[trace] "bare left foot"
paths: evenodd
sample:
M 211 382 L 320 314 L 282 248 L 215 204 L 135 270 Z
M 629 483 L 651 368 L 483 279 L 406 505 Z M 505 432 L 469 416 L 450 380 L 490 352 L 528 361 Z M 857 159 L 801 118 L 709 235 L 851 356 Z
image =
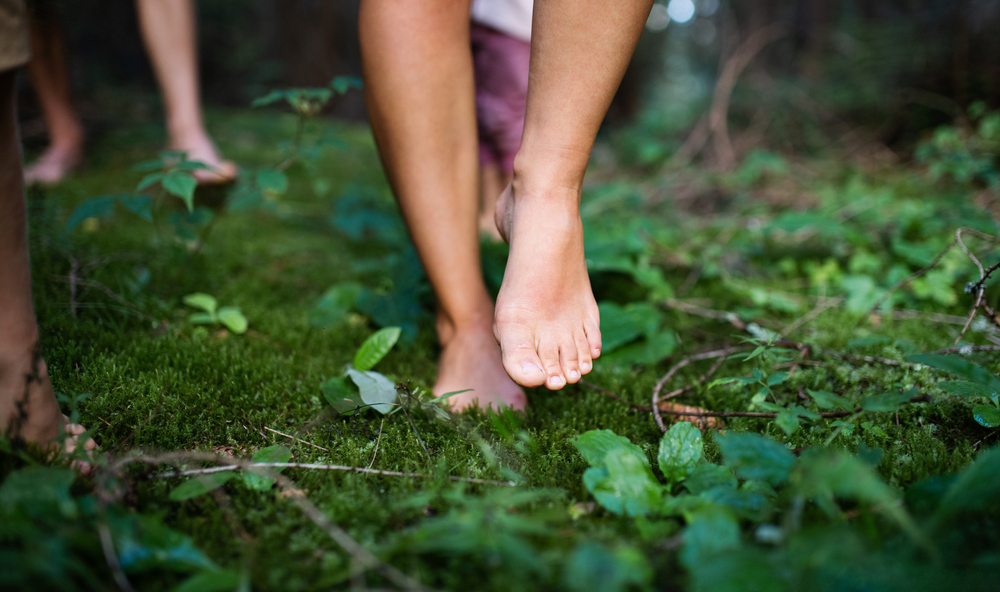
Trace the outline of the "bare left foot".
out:
M 47 186 L 56 185 L 62 181 L 76 168 L 81 164 L 83 157 L 81 146 L 62 147 L 58 146 L 51 146 L 45 150 L 41 156 L 24 170 L 24 179 L 26 184 L 31 185 L 35 184 Z
M 433 389 L 434 395 L 439 396 L 452 392 L 472 389 L 447 399 L 451 407 L 456 412 L 477 405 L 482 408 L 506 406 L 515 410 L 523 410 L 527 402 L 524 392 L 508 376 L 502 363 L 500 349 L 493 335 L 489 323 L 478 326 L 454 331 L 447 341 L 443 340 L 443 349 L 438 366 L 438 379 Z
M 236 164 L 223 158 L 209 136 L 202 130 L 172 137 L 168 146 L 169 150 L 182 151 L 186 152 L 188 160 L 200 162 L 208 166 L 211 170 L 197 170 L 192 173 L 200 185 L 207 185 L 228 183 L 234 180 L 238 171 Z

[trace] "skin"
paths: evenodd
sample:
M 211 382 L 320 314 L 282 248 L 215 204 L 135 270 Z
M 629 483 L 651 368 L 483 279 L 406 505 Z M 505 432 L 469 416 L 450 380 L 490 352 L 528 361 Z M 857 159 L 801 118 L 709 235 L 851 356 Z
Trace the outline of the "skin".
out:
M 598 310 L 590 286 L 583 251 L 583 231 L 578 209 L 583 177 L 596 134 L 633 51 L 652 3 L 648 0 L 535 0 L 530 78 L 524 133 L 512 180 L 497 202 L 495 218 L 499 232 L 512 246 L 501 290 L 494 308 L 482 280 L 477 240 L 476 133 L 467 0 L 362 0 L 359 26 L 369 113 L 382 161 L 439 302 L 438 332 L 443 348 L 435 394 L 471 387 L 474 391 L 451 399 L 455 408 L 504 404 L 519 409 L 525 405 L 524 393 L 515 385 L 559 389 L 590 371 L 601 347 Z M 500 379 L 502 369 L 510 378 Z
M 196 21 L 192 0 L 137 0 L 136 4 L 142 36 L 161 91 L 164 105 L 169 150 L 187 151 L 189 159 L 203 162 L 213 169 L 194 172 L 196 179 L 202 184 L 226 182 L 235 178 L 237 168 L 234 163 L 223 159 L 205 128 L 200 103 L 197 57 Z M 34 18 L 31 25 L 32 58 L 28 65 L 31 81 L 37 93 L 50 134 L 50 145 L 39 159 L 26 170 L 25 177 L 29 183 L 56 184 L 66 177 L 83 160 L 84 132 L 72 101 L 64 36 L 58 24 L 49 19 Z
M 24 193 L 19 144 L 16 129 L 14 70 L 0 73 L 0 428 L 4 433 L 59 450 L 58 438 L 63 434 L 62 448 L 71 453 L 78 445 L 77 437 L 85 431 L 81 426 L 72 424 L 60 411 L 50 382 L 46 365 L 39 353 L 39 333 L 32 305 L 30 269 L 28 253 Z M 88 450 L 95 448 L 95 443 L 89 439 L 83 446 Z
M 479 221 L 480 233 L 497 242 L 502 239 L 496 224 L 496 207 L 499 197 L 506 187 L 512 180 L 512 174 L 505 171 L 495 164 L 481 165 L 480 176 L 480 193 L 481 207 Z

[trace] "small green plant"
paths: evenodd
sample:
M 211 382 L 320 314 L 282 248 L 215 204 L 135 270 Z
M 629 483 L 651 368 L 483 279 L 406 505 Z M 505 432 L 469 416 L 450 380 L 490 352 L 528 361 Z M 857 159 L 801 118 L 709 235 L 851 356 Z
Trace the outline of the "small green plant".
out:
M 984 427 L 993 428 L 1000 427 L 1000 379 L 988 370 L 974 363 L 956 356 L 949 356 L 930 354 L 908 356 L 908 361 L 929 366 L 967 380 L 941 382 L 937 386 L 943 391 L 956 395 L 980 401 L 993 403 L 975 405 L 972 410 L 974 420 Z
M 241 311 L 239 307 L 228 306 L 219 308 L 217 301 L 214 297 L 208 294 L 199 292 L 190 294 L 183 297 L 184 304 L 203 311 L 191 314 L 187 320 L 193 324 L 202 325 L 222 325 L 235 334 L 244 334 L 248 328 L 248 321 Z
M 344 376 L 353 382 L 353 388 L 344 377 L 333 377 L 325 381 L 321 386 L 322 394 L 335 410 L 342 414 L 354 412 L 362 408 L 371 407 L 383 414 L 388 414 L 396 404 L 397 398 L 396 385 L 382 374 L 371 370 L 393 348 L 402 332 L 399 327 L 386 327 L 374 333 L 360 346 L 355 355 L 352 366 L 348 366 Z
M 948 177 L 959 183 L 974 183 L 1000 189 L 1000 171 L 998 171 L 998 157 L 1000 157 L 1000 112 L 987 113 L 982 101 L 972 105 L 969 110 L 969 126 L 952 125 L 939 127 L 929 140 L 923 142 L 917 147 L 916 154 L 917 161 L 927 165 L 930 176 L 935 179 Z

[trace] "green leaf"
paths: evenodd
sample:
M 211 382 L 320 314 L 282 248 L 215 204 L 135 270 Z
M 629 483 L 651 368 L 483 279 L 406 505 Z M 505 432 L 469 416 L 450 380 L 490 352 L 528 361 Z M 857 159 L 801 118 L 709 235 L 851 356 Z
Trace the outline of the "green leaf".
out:
M 214 316 L 217 309 L 217 300 L 212 296 L 206 293 L 197 292 L 197 293 L 188 294 L 182 298 L 183 303 L 189 306 L 203 310 Z
M 992 428 L 1000 427 L 1000 409 L 994 406 L 986 405 L 980 405 L 973 408 L 973 416 L 976 422 L 985 427 Z
M 767 377 L 766 384 L 769 386 L 774 386 L 783 382 L 788 378 L 789 374 L 788 372 L 780 371 L 772 374 Z
M 142 191 L 152 185 L 161 181 L 165 177 L 165 173 L 161 172 L 155 172 L 147 175 L 142 178 L 136 187 L 136 191 Z M 158 162 L 157 162 L 157 164 L 163 164 Z
M 260 169 L 256 175 L 256 184 L 266 193 L 276 195 L 283 195 L 288 190 L 288 179 L 284 172 L 273 169 Z
M 150 197 L 146 195 L 131 195 L 127 194 L 119 196 L 121 203 L 130 211 L 137 215 L 144 220 L 148 222 L 152 222 L 152 201 Z
M 311 326 L 319 328 L 325 328 L 333 325 L 342 320 L 354 306 L 363 288 L 360 284 L 350 282 L 335 285 L 328 289 L 314 306 L 310 310 L 308 314 L 308 321 Z
M 397 398 L 397 393 L 394 383 L 380 373 L 372 371 L 360 371 L 351 367 L 346 373 L 359 388 L 361 400 L 367 405 L 371 405 L 376 410 L 383 414 L 389 413 Z
M 959 474 L 947 491 L 935 516 L 935 522 L 940 526 L 943 520 L 957 512 L 984 511 L 995 511 L 997 501 L 1000 497 L 1000 447 L 993 447 L 979 455 L 971 465 Z M 949 524 L 953 529 L 957 526 L 953 524 Z
M 591 467 L 606 468 L 605 461 L 606 457 L 612 450 L 623 449 L 648 463 L 645 455 L 639 447 L 631 443 L 628 438 L 614 434 L 611 430 L 590 430 L 571 439 L 571 441 Z
M 111 214 L 114 209 L 114 204 L 118 197 L 114 195 L 106 195 L 97 197 L 84 201 L 74 210 L 66 224 L 66 231 L 70 232 L 83 221 L 89 218 Z
M 796 408 L 787 408 L 780 411 L 775 418 L 775 423 L 787 436 L 792 434 L 800 427 L 800 419 L 799 419 Z
M 711 464 L 704 464 L 695 467 L 683 483 L 684 487 L 693 494 L 697 494 L 711 489 L 722 488 L 728 488 L 735 489 L 738 484 L 737 480 L 734 474 L 728 469 L 719 465 Z
M 238 307 L 227 306 L 219 309 L 217 314 L 219 321 L 231 331 L 237 334 L 244 334 L 247 330 L 248 326 L 248 322 L 246 318 Z
M 214 313 L 199 312 L 189 315 L 188 320 L 191 324 L 213 324 L 217 323 L 219 319 Z
M 255 463 L 284 463 L 289 461 L 291 457 L 291 452 L 289 448 L 279 445 L 273 445 L 260 450 L 252 457 L 251 461 Z M 249 488 L 261 491 L 267 491 L 275 484 L 275 479 L 248 471 L 244 471 L 240 473 L 244 482 Z M 284 468 L 281 467 L 268 469 L 271 471 L 281 472 Z
M 986 387 L 976 383 L 965 381 L 945 381 L 937 384 L 942 391 L 965 397 L 990 397 L 993 393 Z
M 731 469 L 741 478 L 765 481 L 775 486 L 787 481 L 790 471 L 796 460 L 794 454 L 780 444 L 757 434 L 745 433 L 732 433 L 725 435 L 719 434 L 715 436 L 724 457 L 725 465 Z
M 338 76 L 333 79 L 330 86 L 339 94 L 345 94 L 349 89 L 353 88 L 362 89 L 362 79 L 357 77 L 343 76 Z
M 628 547 L 623 547 L 611 552 L 602 544 L 594 542 L 583 542 L 573 552 L 567 561 L 564 573 L 564 582 L 567 589 L 573 592 L 624 592 L 632 585 L 643 589 L 647 588 L 653 573 L 644 555 L 638 550 Z
M 945 371 L 987 388 L 992 392 L 1000 392 L 1000 378 L 988 370 L 976 364 L 957 356 L 948 356 L 932 354 L 920 354 L 906 357 L 906 360 L 913 363 L 921 364 Z
M 349 385 L 345 379 L 340 377 L 333 377 L 322 383 L 320 387 L 325 399 L 328 401 L 335 410 L 342 414 L 349 412 L 364 404 L 361 400 L 360 395 L 356 387 Z
M 702 456 L 704 446 L 700 430 L 689 422 L 677 422 L 663 436 L 660 443 L 658 455 L 658 461 L 659 467 L 667 480 L 671 483 L 677 483 L 685 479 L 692 471 Z
M 234 471 L 226 471 L 204 475 L 200 475 L 188 480 L 172 490 L 167 498 L 173 501 L 182 501 L 205 494 L 221 486 L 235 476 Z
M 657 334 L 662 320 L 662 313 L 649 303 L 632 303 L 623 307 L 611 302 L 603 302 L 599 304 L 602 331 L 602 354 L 609 353 L 644 335 L 649 337 Z
M 236 589 L 240 582 L 240 577 L 238 573 L 230 570 L 216 570 L 210 571 L 206 570 L 186 580 L 172 590 L 172 592 L 225 592 Z
M 354 360 L 354 368 L 361 371 L 366 371 L 372 368 L 390 351 L 397 341 L 401 333 L 401 327 L 386 327 L 378 331 L 372 335 L 361 345 L 356 354 Z
M 169 193 L 181 199 L 185 204 L 189 212 L 194 210 L 193 202 L 194 194 L 197 184 L 197 180 L 189 173 L 175 170 L 168 173 L 164 176 L 161 182 L 163 188 Z
M 867 397 L 862 400 L 861 406 L 864 411 L 871 412 L 893 412 L 897 411 L 907 402 L 913 397 L 913 393 L 909 391 L 902 393 L 884 393 Z
M 818 390 L 806 389 L 806 391 L 813 399 L 820 408 L 828 409 L 835 408 L 848 411 L 854 411 L 854 406 L 847 400 L 835 394 L 826 391 Z
M 694 513 L 687 528 L 683 532 L 684 545 L 680 552 L 681 563 L 690 569 L 715 555 L 738 548 L 740 544 L 740 534 L 739 525 L 735 516 L 728 510 L 718 506 L 709 505 Z
M 659 506 L 662 495 L 663 488 L 655 479 L 645 457 L 640 459 L 628 448 L 614 448 L 604 457 L 605 469 L 591 468 L 585 471 L 584 479 L 585 483 L 600 505 L 613 513 L 633 516 L 646 515 Z

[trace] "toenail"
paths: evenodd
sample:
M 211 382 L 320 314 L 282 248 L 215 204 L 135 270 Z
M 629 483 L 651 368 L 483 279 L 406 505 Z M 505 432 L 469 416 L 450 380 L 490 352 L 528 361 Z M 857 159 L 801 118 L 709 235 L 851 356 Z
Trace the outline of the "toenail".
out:
M 580 378 L 580 374 L 579 372 L 575 370 L 571 370 L 568 374 L 570 379 L 575 380 L 579 379 Z
M 522 372 L 527 375 L 538 374 L 542 373 L 542 369 L 533 363 L 529 362 L 522 363 Z
M 592 368 L 592 364 L 589 362 L 583 362 L 579 365 L 581 366 L 581 370 L 585 372 L 590 371 Z
M 560 388 L 565 385 L 565 379 L 560 376 L 551 376 L 548 381 L 550 388 Z

